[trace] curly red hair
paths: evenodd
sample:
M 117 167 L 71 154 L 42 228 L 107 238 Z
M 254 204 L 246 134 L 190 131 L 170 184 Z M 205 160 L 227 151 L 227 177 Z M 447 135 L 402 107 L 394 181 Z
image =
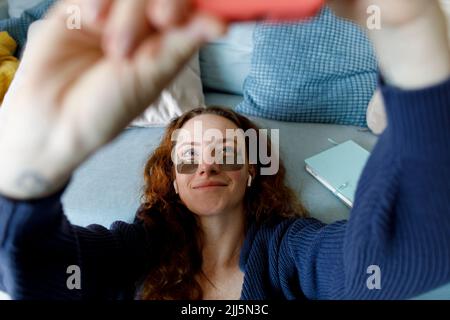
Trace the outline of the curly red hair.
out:
M 173 120 L 168 126 L 160 144 L 154 151 L 146 163 L 144 177 L 145 182 L 142 205 L 136 217 L 145 224 L 163 248 L 158 251 L 157 263 L 148 271 L 148 275 L 143 282 L 138 297 L 145 300 L 155 300 L 202 299 L 202 289 L 195 278 L 201 273 L 202 259 L 202 233 L 195 215 L 186 208 L 174 190 L 173 185 L 175 174 L 171 153 L 174 146 L 172 135 L 175 130 L 182 128 L 187 121 L 199 115 L 208 114 L 218 115 L 232 121 L 239 128 L 245 131 L 249 129 L 260 129 L 247 118 L 229 109 L 221 107 L 211 107 L 194 109 Z M 280 159 L 278 172 L 274 175 L 258 175 L 263 165 L 259 163 L 250 165 L 254 177 L 252 187 L 248 189 L 244 198 L 246 226 L 251 221 L 258 223 L 268 223 L 273 219 L 303 217 L 307 217 L 307 211 L 298 200 L 293 190 L 286 185 L 285 178 L 286 173 L 284 165 Z M 267 150 L 270 150 L 270 138 L 267 138 Z

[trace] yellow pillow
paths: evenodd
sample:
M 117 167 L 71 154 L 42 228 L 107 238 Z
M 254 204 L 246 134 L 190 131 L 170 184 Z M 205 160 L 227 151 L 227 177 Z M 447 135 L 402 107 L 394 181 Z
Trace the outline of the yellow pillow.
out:
M 13 79 L 19 64 L 18 59 L 14 57 L 17 45 L 14 39 L 6 32 L 0 32 L 0 103 L 3 102 L 4 97 Z

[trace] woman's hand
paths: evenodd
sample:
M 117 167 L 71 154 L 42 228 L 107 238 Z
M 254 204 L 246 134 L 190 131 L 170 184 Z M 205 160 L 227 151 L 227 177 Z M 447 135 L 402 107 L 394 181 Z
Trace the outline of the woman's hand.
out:
M 374 44 L 384 78 L 389 84 L 405 89 L 417 89 L 437 84 L 447 79 L 450 75 L 450 55 L 449 51 L 446 20 L 437 0 L 328 0 L 328 4 L 339 15 L 357 22 L 368 34 Z M 381 30 L 368 30 L 366 21 L 369 17 L 367 10 L 370 5 L 375 5 L 380 9 L 381 17 Z
M 66 183 L 75 169 L 91 154 L 118 135 L 128 124 L 156 99 L 164 88 L 204 42 L 221 35 L 225 30 L 225 25 L 217 19 L 193 12 L 187 0 L 65 0 L 58 3 L 46 19 L 30 30 L 29 39 L 19 70 L 0 111 L 0 193 L 18 199 L 29 199 L 43 197 L 56 191 Z M 75 15 L 81 13 L 81 29 L 72 29 Z
M 433 0 L 381 0 L 328 0 L 328 5 L 334 10 L 336 14 L 344 18 L 354 21 L 364 27 L 366 26 L 367 14 L 367 8 L 373 5 L 377 6 L 381 10 L 383 18 L 383 23 L 387 27 L 396 27 L 403 26 L 421 17 L 426 10 L 430 7 L 430 3 L 435 1 Z

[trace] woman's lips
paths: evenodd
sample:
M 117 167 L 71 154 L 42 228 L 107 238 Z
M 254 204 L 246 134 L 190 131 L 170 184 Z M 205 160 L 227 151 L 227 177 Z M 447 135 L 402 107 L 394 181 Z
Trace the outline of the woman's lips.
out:
M 194 186 L 193 189 L 202 189 L 209 188 L 222 187 L 226 187 L 227 185 L 226 183 L 220 182 L 210 181 L 212 182 L 208 182 L 200 183 Z

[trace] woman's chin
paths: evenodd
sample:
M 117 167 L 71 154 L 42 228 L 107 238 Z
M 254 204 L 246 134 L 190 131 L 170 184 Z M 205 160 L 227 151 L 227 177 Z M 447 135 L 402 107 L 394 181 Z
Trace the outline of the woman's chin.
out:
M 230 210 L 224 205 L 222 205 L 218 202 L 214 202 L 216 203 L 211 202 L 211 203 L 202 203 L 200 207 L 198 202 L 196 206 L 191 206 L 190 211 L 197 215 L 199 217 L 210 217 L 219 216 Z
M 224 209 L 218 208 L 201 208 L 203 209 L 198 209 L 194 211 L 193 212 L 199 217 L 211 217 L 220 216 L 224 211 Z

